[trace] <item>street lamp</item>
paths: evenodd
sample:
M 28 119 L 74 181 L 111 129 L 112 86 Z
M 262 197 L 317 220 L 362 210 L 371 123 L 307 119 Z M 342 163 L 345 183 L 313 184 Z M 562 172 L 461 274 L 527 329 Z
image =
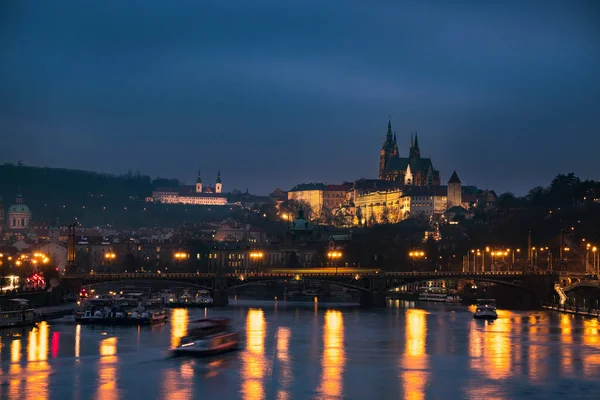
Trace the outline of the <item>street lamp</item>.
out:
M 413 272 L 415 269 L 415 263 L 417 259 L 423 258 L 425 257 L 425 253 L 422 251 L 411 251 L 409 252 L 409 256 L 412 260 L 413 264 Z
M 249 256 L 250 256 L 251 261 L 253 261 L 253 265 L 258 267 L 258 263 L 264 258 L 264 253 L 260 251 L 253 251 L 255 252 L 251 252 Z M 259 269 L 257 268 L 256 268 L 257 270 Z
M 106 261 L 110 268 L 110 272 L 112 272 L 112 263 L 116 258 L 116 254 L 113 252 L 109 252 L 104 254 L 104 257 Z
M 327 254 L 327 256 L 335 266 L 336 270 L 336 275 L 338 272 L 338 264 L 336 260 L 340 259 L 342 256 L 342 252 L 336 251 L 329 251 Z

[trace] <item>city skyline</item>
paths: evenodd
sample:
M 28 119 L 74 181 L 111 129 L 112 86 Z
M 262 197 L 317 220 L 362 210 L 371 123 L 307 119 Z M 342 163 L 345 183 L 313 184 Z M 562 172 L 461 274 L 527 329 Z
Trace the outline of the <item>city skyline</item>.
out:
M 29 165 L 80 169 L 119 174 L 129 170 L 193 183 L 198 166 L 212 175 L 220 169 L 228 191 L 235 188 L 265 194 L 277 187 L 288 189 L 302 182 L 335 182 L 377 177 L 379 154 L 390 114 L 400 153 L 407 153 L 411 132 L 418 132 L 424 158 L 431 156 L 444 184 L 455 169 L 466 184 L 524 195 L 532 186 L 547 185 L 556 174 L 572 172 L 584 179 L 600 179 L 591 162 L 600 143 L 598 110 L 600 85 L 593 77 L 600 64 L 597 48 L 599 33 L 593 17 L 599 13 L 592 3 L 546 4 L 543 9 L 535 4 L 430 4 L 394 5 L 381 2 L 372 5 L 346 4 L 343 9 L 310 1 L 293 7 L 270 1 L 224 5 L 183 2 L 176 7 L 157 1 L 127 3 L 108 1 L 100 3 L 73 3 L 66 9 L 55 3 L 42 2 L 4 6 L 8 20 L 0 40 L 7 55 L 0 63 L 0 130 L 5 133 L 0 159 L 15 162 L 22 156 Z

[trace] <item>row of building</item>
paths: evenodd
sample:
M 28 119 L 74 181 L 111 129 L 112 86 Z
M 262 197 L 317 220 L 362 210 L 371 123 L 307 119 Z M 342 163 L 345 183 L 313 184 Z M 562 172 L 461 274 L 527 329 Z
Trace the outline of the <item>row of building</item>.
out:
M 464 186 L 458 176 L 457 171 L 453 172 L 446 185 L 441 185 L 440 172 L 433 165 L 431 159 L 421 157 L 417 134 L 411 135 L 408 157 L 400 157 L 398 149 L 396 134 L 392 134 L 391 122 L 388 122 L 388 128 L 380 155 L 378 179 L 362 179 L 352 182 L 346 182 L 340 185 L 327 185 L 318 183 L 297 185 L 288 192 L 288 199 L 307 204 L 313 216 L 319 216 L 329 212 L 341 215 L 345 220 L 347 225 L 370 225 L 380 223 L 394 223 L 413 217 L 432 218 L 438 216 L 452 219 L 459 215 L 468 218 L 475 207 L 493 208 L 497 196 L 492 190 L 481 190 L 474 186 Z

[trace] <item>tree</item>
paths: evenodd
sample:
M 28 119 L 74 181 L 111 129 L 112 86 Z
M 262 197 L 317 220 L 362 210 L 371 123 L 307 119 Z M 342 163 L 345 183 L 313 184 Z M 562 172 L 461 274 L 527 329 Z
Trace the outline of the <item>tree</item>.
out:
M 390 211 L 387 205 L 384 205 L 382 209 L 382 212 L 380 220 L 382 224 L 389 224 L 390 222 Z

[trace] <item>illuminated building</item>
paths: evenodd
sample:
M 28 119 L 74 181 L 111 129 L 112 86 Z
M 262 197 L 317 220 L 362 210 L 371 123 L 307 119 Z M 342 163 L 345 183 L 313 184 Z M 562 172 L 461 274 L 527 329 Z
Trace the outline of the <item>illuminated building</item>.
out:
M 288 200 L 291 200 L 302 203 L 309 207 L 309 214 L 317 217 L 321 215 L 323 207 L 323 193 L 327 185 L 320 183 L 315 183 L 313 184 L 302 184 L 294 186 L 288 193 Z
M 311 209 L 306 211 L 308 211 L 311 218 L 317 218 L 322 215 L 324 210 L 333 210 L 338 208 L 348 200 L 348 193 L 353 187 L 352 183 L 344 182 L 343 184 L 335 185 L 326 185 L 321 183 L 303 184 L 297 185 L 288 192 L 288 200 L 291 200 L 306 204 Z
M 211 205 L 216 206 L 222 206 L 227 204 L 227 199 L 222 193 L 222 181 L 219 171 L 214 189 L 209 186 L 204 187 L 201 178 L 200 171 L 198 171 L 198 177 L 195 185 L 189 186 L 182 186 L 178 188 L 157 189 L 152 193 L 152 197 L 146 200 L 150 201 L 169 204 Z

